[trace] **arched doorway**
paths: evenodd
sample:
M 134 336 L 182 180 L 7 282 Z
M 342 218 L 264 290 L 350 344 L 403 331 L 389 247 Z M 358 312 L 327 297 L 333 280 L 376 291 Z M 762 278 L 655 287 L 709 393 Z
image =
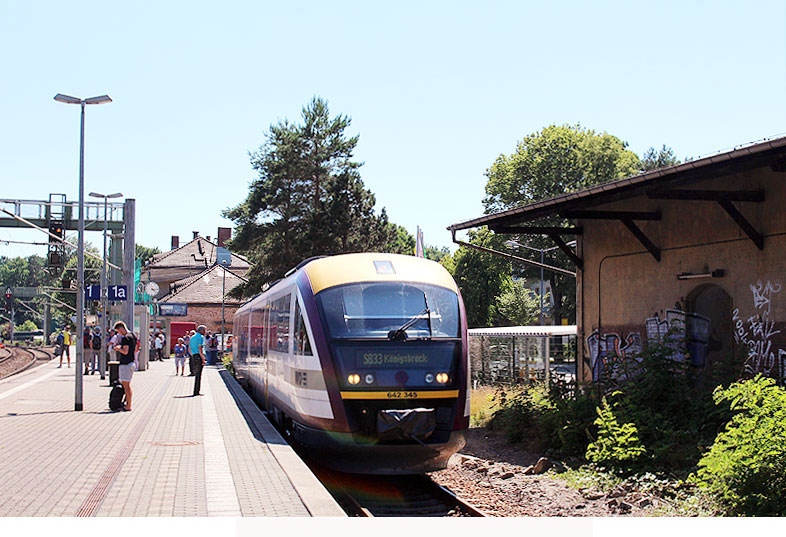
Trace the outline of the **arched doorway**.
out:
M 732 373 L 735 368 L 733 363 L 734 347 L 732 316 L 732 298 L 724 289 L 717 285 L 708 283 L 697 286 L 687 295 L 686 304 L 688 311 L 704 316 L 710 320 L 710 333 L 706 356 L 705 375 L 718 380 Z

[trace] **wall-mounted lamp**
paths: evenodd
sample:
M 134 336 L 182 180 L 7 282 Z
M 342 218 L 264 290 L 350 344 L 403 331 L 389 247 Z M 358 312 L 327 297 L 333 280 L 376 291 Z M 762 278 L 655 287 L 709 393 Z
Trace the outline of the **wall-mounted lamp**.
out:
M 677 279 L 680 280 L 698 279 L 705 278 L 722 278 L 725 274 L 723 269 L 717 269 L 710 272 L 700 273 L 696 274 L 688 273 L 682 273 L 677 275 Z

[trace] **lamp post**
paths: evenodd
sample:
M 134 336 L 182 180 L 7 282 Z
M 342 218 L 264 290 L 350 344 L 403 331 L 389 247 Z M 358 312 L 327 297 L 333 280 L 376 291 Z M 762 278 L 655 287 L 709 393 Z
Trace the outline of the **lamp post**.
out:
M 108 302 L 107 271 L 107 238 L 108 216 L 108 199 L 122 197 L 122 193 L 116 193 L 105 195 L 98 193 L 90 192 L 88 196 L 104 199 L 104 218 L 103 241 L 103 262 L 101 276 L 101 308 L 102 316 L 100 331 L 102 339 L 102 343 L 99 358 L 100 379 L 105 379 L 106 366 L 107 360 L 107 348 L 106 341 L 108 330 Z
M 509 239 L 505 244 L 511 248 L 522 247 L 533 251 L 540 252 L 541 257 L 540 278 L 540 326 L 543 326 L 543 318 L 544 272 L 544 256 L 545 252 L 552 251 L 559 248 L 559 246 L 543 249 L 532 247 Z M 550 369 L 549 342 L 548 337 L 544 338 L 541 346 L 544 366 L 544 373 L 545 381 L 548 387 L 550 380 Z M 576 241 L 571 241 L 567 245 L 574 245 Z
M 539 324 L 543 326 L 543 306 L 544 284 L 544 269 L 542 265 L 544 264 L 544 253 L 560 248 L 557 246 L 545 249 L 541 249 L 522 244 L 512 240 L 508 240 L 505 244 L 510 248 L 521 247 L 526 248 L 533 251 L 540 252 L 541 257 L 540 278 L 540 320 Z M 575 241 L 572 241 L 567 244 L 570 245 L 575 244 Z
M 77 276 L 77 309 L 76 313 L 77 319 L 77 337 L 83 337 L 84 327 L 84 216 L 84 139 L 85 105 L 107 103 L 112 101 L 110 97 L 106 95 L 82 99 L 58 93 L 54 98 L 56 101 L 68 104 L 78 104 L 81 108 L 80 137 L 79 199 L 79 219 L 77 255 L 78 259 Z M 75 411 L 81 411 L 83 407 L 83 396 L 82 369 L 84 362 L 84 353 L 83 344 L 77 343 L 76 348 L 77 362 L 75 372 Z

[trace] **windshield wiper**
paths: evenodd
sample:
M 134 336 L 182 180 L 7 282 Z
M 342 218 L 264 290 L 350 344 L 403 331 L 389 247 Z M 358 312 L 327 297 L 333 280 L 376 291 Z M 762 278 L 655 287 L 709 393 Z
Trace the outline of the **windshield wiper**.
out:
M 425 292 L 424 293 L 424 300 L 426 308 L 411 318 L 403 325 L 398 329 L 389 331 L 387 337 L 392 341 L 403 341 L 407 339 L 406 331 L 410 328 L 417 322 L 418 322 L 423 314 L 427 314 L 427 322 L 429 330 L 429 338 L 433 337 L 430 311 Z

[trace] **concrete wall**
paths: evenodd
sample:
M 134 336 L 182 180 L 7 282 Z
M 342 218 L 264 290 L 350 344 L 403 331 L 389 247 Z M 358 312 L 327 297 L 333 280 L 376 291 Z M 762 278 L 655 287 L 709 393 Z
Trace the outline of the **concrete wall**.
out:
M 598 376 L 612 353 L 625 359 L 652 341 L 662 338 L 666 327 L 675 326 L 688 335 L 692 365 L 699 371 L 719 372 L 720 364 L 733 365 L 749 373 L 762 372 L 783 381 L 786 376 L 786 288 L 786 203 L 786 177 L 768 167 L 716 179 L 690 183 L 678 188 L 701 190 L 765 190 L 765 202 L 734 202 L 736 207 L 764 237 L 764 251 L 758 249 L 717 202 L 699 201 L 650 200 L 643 193 L 628 200 L 596 206 L 592 210 L 662 211 L 662 221 L 637 221 L 640 228 L 661 251 L 661 261 L 657 261 L 620 221 L 583 220 L 578 223 L 585 228 L 578 247 L 585 267 L 577 279 L 577 322 L 580 341 L 580 377 L 586 381 Z M 677 274 L 708 272 L 723 269 L 724 277 L 678 280 Z

